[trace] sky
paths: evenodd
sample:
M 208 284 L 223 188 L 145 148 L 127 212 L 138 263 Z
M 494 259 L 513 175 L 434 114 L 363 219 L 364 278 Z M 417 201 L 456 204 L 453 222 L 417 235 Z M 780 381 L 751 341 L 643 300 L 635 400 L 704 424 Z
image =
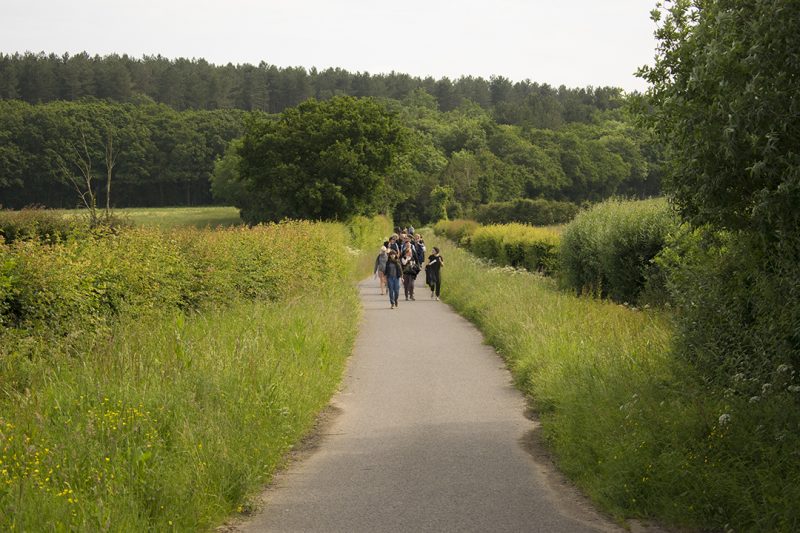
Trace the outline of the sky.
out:
M 280 67 L 338 67 L 352 72 L 387 73 L 393 71 L 424 77 L 503 76 L 514 81 L 526 80 L 570 87 L 617 86 L 629 91 L 646 89 L 646 83 L 633 74 L 640 65 L 652 64 L 655 51 L 654 24 L 648 16 L 656 0 L 406 0 L 389 2 L 382 0 L 218 0 L 0 0 L 0 52 L 89 53 L 103 55 L 114 53 L 136 57 L 159 54 L 168 58 L 203 58 L 214 64 L 268 63 Z

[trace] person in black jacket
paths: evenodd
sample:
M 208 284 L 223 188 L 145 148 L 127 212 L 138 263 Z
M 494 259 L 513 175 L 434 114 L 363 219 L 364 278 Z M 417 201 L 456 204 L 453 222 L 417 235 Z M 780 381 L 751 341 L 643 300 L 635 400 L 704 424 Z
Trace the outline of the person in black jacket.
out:
M 443 259 L 438 248 L 439 247 L 433 247 L 433 254 L 428 257 L 428 264 L 426 268 L 427 280 L 428 285 L 431 287 L 431 299 L 439 300 L 441 285 L 441 269 L 443 266 Z
M 391 308 L 396 308 L 398 304 L 399 291 L 400 285 L 400 279 L 402 275 L 402 267 L 396 251 L 394 250 L 390 250 L 388 259 L 384 271 L 387 283 Z

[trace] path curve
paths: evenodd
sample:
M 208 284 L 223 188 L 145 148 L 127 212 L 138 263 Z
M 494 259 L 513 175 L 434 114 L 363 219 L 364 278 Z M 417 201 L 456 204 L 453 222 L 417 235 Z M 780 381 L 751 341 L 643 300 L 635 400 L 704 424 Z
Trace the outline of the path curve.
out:
M 236 529 L 246 532 L 442 532 L 446 531 L 545 532 L 622 531 L 598 515 L 549 473 L 550 467 L 524 449 L 535 426 L 525 415 L 525 397 L 512 386 L 511 377 L 496 352 L 482 343 L 482 334 L 445 304 L 431 300 L 418 280 L 418 301 L 406 302 L 401 295 L 399 309 L 390 309 L 388 297 L 381 296 L 372 279 L 359 285 L 365 312 L 342 390 L 332 402 L 339 413 L 322 431 L 322 441 L 314 453 L 280 473 L 265 494 L 263 510 Z

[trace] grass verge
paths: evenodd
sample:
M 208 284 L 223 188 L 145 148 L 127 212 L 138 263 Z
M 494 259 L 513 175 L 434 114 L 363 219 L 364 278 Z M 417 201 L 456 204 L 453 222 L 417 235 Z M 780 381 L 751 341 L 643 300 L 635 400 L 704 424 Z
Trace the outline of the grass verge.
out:
M 545 437 L 560 468 L 602 508 L 618 518 L 655 518 L 667 524 L 714 530 L 771 531 L 796 531 L 800 526 L 800 485 L 795 482 L 800 474 L 800 429 L 797 424 L 796 398 L 779 391 L 764 390 L 760 397 L 744 398 L 732 391 L 711 389 L 692 368 L 680 363 L 671 354 L 672 325 L 664 311 L 638 310 L 591 298 L 580 298 L 558 291 L 553 280 L 513 269 L 491 268 L 465 252 L 445 243 L 440 247 L 445 258 L 442 298 L 482 330 L 486 339 L 506 360 L 519 387 L 530 396 L 541 420 Z

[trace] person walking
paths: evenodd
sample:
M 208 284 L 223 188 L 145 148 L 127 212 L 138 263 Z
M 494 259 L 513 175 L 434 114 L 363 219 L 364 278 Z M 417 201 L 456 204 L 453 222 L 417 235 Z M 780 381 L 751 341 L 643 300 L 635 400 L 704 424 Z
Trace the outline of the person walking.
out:
M 444 263 L 438 247 L 433 247 L 433 254 L 430 255 L 428 259 L 428 264 L 426 268 L 427 282 L 431 289 L 431 299 L 439 300 L 441 285 L 441 270 Z
M 410 300 L 414 301 L 414 286 L 416 277 L 419 271 L 413 252 L 411 248 L 407 248 L 405 254 L 401 260 L 405 298 L 406 301 Z
M 386 290 L 386 279 L 384 271 L 388 260 L 388 250 L 387 248 L 388 240 L 381 248 L 375 262 L 374 275 L 378 276 L 380 283 L 381 295 L 384 295 Z
M 425 260 L 425 255 L 426 249 L 423 238 L 421 234 L 416 234 L 414 238 L 415 240 L 415 246 L 417 254 L 417 264 L 420 265 L 424 264 Z
M 398 304 L 399 289 L 400 283 L 400 278 L 402 275 L 402 267 L 397 254 L 394 250 L 390 250 L 388 254 L 388 259 L 384 271 L 387 283 L 391 308 L 396 308 Z

